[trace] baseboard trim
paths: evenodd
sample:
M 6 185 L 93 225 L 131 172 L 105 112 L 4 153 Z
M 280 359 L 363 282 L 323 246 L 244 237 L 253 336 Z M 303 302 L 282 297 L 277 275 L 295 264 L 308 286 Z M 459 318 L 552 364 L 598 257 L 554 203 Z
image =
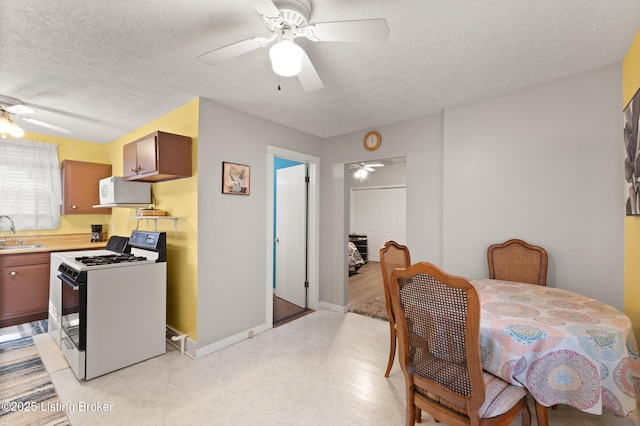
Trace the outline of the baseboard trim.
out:
M 322 308 L 341 313 L 346 313 L 350 311 L 350 306 L 349 304 L 345 305 L 344 306 L 321 301 L 323 302 L 320 302 L 320 308 Z
M 268 324 L 264 323 L 256 327 L 242 331 L 236 334 L 210 344 L 200 347 L 195 347 L 195 341 L 194 344 L 194 359 L 198 359 L 239 342 L 247 339 L 272 328 L 272 324 Z M 187 342 L 187 351 L 189 351 L 189 342 Z

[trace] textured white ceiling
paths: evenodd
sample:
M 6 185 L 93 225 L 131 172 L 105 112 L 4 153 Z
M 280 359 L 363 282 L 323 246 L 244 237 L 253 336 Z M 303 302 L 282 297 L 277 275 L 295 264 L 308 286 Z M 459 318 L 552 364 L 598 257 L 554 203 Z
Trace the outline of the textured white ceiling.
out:
M 30 117 L 72 129 L 72 138 L 106 143 L 200 96 L 320 137 L 326 137 L 362 130 L 442 110 L 446 107 L 527 87 L 622 61 L 640 25 L 640 0 L 559 0 L 312 0 L 311 22 L 377 18 L 386 18 L 391 29 L 387 43 L 316 43 L 303 39 L 295 39 L 307 51 L 326 87 L 315 93 L 305 93 L 296 78 L 281 78 L 282 91 L 277 91 L 278 78 L 271 70 L 266 47 L 213 67 L 198 61 L 197 55 L 250 37 L 269 35 L 260 16 L 244 0 L 64 0 L 0 1 L 0 94 L 18 98 L 39 111 Z M 53 131 L 20 122 L 26 130 L 47 134 L 62 135 Z

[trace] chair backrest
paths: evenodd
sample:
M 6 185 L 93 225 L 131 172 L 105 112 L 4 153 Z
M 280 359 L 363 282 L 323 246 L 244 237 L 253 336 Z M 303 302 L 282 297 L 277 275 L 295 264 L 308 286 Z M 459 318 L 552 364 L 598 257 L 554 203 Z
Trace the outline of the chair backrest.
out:
M 452 411 L 463 413 L 471 418 L 479 418 L 479 410 L 485 400 L 485 390 L 480 353 L 480 305 L 477 292 L 470 282 L 464 278 L 450 275 L 431 263 L 417 263 L 403 270 L 397 270 L 392 273 L 390 283 L 391 297 L 396 319 L 400 364 L 404 374 L 408 392 L 416 386 L 431 400 L 440 401 L 434 405 L 442 408 L 442 412 Z M 437 414 L 429 413 L 438 419 Z
M 512 239 L 500 244 L 494 244 L 489 247 L 487 252 L 490 278 L 510 281 L 514 281 L 542 285 L 546 285 L 546 279 L 548 263 L 548 258 L 546 250 L 538 246 L 531 245 L 519 239 Z
M 397 268 L 407 268 L 411 263 L 409 250 L 407 246 L 401 245 L 394 241 L 387 241 L 380 250 L 380 256 L 379 256 L 385 296 L 387 315 L 391 324 L 395 324 L 395 320 L 390 297 L 389 284 L 391 273 Z

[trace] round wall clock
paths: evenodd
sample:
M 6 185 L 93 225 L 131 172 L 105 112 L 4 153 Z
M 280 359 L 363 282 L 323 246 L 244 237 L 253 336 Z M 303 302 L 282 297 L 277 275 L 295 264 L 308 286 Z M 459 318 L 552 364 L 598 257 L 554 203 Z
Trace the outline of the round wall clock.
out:
M 374 150 L 378 149 L 381 143 L 381 136 L 378 132 L 374 131 L 370 131 L 364 136 L 363 141 L 364 148 L 370 151 L 374 151 Z

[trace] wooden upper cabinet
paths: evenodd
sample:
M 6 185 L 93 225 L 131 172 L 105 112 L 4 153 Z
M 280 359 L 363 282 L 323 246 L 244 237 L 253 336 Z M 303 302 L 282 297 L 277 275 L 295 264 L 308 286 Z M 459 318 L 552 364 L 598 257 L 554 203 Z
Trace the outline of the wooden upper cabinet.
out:
M 123 176 L 128 180 L 134 180 L 148 182 L 159 182 L 192 176 L 192 141 L 190 137 L 158 131 L 123 146 Z
M 63 195 L 62 214 L 111 214 L 111 208 L 93 208 L 93 205 L 100 205 L 99 188 L 99 181 L 112 175 L 112 168 L 110 164 L 96 163 L 71 160 L 62 160 L 62 189 Z

